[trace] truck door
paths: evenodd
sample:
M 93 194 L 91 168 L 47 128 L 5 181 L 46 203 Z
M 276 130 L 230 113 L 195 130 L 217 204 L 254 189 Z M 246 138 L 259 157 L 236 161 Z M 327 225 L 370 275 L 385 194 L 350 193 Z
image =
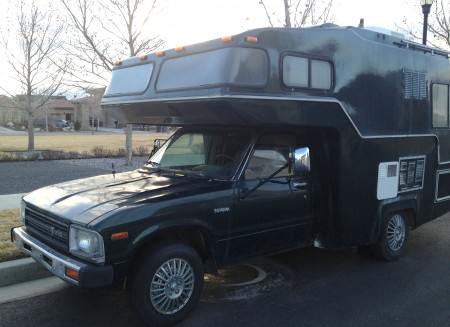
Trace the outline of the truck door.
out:
M 230 246 L 230 258 L 239 259 L 283 250 L 303 245 L 309 239 L 309 231 L 312 220 L 312 207 L 311 186 L 307 178 L 300 176 L 289 176 L 289 167 L 284 168 L 281 172 L 253 192 L 249 193 L 262 179 L 266 178 L 285 165 L 288 161 L 290 152 L 295 142 L 286 142 L 292 137 L 263 137 L 255 147 L 252 155 L 238 184 L 232 225 L 233 235 Z M 265 140 L 278 141 L 275 145 L 266 144 Z

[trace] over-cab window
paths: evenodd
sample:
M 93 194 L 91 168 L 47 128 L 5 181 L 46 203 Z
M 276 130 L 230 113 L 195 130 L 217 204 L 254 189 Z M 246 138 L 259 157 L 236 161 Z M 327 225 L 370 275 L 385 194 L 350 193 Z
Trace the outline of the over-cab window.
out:
M 433 127 L 440 128 L 449 128 L 449 86 L 445 84 L 434 83 L 432 86 L 432 97 L 433 119 Z
M 282 67 L 282 74 L 283 83 L 286 87 L 297 88 L 307 88 L 323 90 L 328 90 L 332 88 L 333 80 L 333 66 L 331 62 L 325 60 L 289 55 L 283 56 Z
M 162 65 L 157 82 L 157 91 L 164 91 L 188 88 L 198 88 L 222 85 L 232 85 L 258 87 L 264 86 L 268 82 L 269 62 L 267 54 L 263 49 L 231 47 L 219 49 L 166 60 Z
M 149 84 L 153 71 L 153 67 L 154 67 L 152 63 L 147 63 L 128 67 L 124 67 L 116 68 L 112 71 L 111 80 L 105 92 L 105 96 L 117 95 L 132 94 L 140 94 L 144 92 L 147 88 Z

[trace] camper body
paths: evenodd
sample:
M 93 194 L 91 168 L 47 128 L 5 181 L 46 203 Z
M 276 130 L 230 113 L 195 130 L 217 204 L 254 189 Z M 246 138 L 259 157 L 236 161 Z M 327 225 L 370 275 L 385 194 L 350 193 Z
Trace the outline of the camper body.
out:
M 143 167 L 133 172 L 107 175 L 55 185 L 30 193 L 23 198 L 23 226 L 11 232 L 18 246 L 67 282 L 82 287 L 104 286 L 126 279 L 132 303 L 142 319 L 148 323 L 169 324 L 182 319 L 191 310 L 201 293 L 204 272 L 217 273 L 220 268 L 247 259 L 312 245 L 323 248 L 369 247 L 378 258 L 395 260 L 404 253 L 408 238 L 408 231 L 442 215 L 450 209 L 450 136 L 449 103 L 450 63 L 446 53 L 387 35 L 362 29 L 324 26 L 310 29 L 258 29 L 231 37 L 124 60 L 117 63 L 102 102 L 103 108 L 118 121 L 182 127 L 154 153 Z

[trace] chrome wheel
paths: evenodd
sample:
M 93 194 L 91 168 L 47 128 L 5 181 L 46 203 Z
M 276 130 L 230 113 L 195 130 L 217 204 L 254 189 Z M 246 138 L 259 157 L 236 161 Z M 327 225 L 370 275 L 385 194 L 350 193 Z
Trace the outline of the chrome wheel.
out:
M 176 313 L 182 309 L 189 301 L 192 295 L 194 288 L 194 272 L 191 266 L 185 259 L 175 258 L 165 262 L 159 267 L 154 275 L 150 285 L 150 297 L 152 305 L 159 313 L 167 315 Z
M 390 220 L 387 227 L 387 239 L 388 245 L 391 251 L 397 251 L 401 249 L 404 243 L 406 235 L 406 226 L 404 220 L 399 214 L 395 214 Z

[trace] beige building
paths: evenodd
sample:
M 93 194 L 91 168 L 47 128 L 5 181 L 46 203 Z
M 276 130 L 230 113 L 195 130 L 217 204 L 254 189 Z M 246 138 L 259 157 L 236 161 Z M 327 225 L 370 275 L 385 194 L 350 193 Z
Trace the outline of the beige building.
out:
M 34 121 L 34 125 L 43 129 L 50 128 L 61 127 L 60 121 L 64 120 L 68 122 L 69 126 L 78 121 L 81 125 L 81 130 L 90 130 L 99 127 L 117 127 L 116 122 L 103 112 L 100 105 L 104 90 L 104 88 L 88 90 L 88 96 L 67 100 L 65 96 L 53 96 L 48 99 L 43 107 L 35 113 Z M 0 125 L 5 125 L 11 122 L 16 125 L 21 124 L 27 127 L 28 114 L 22 105 L 8 96 L 0 95 Z M 18 102 L 22 99 L 24 95 L 17 95 Z
M 65 96 L 54 96 L 49 99 L 46 103 L 45 108 L 42 113 L 36 120 L 41 121 L 46 118 L 49 127 L 62 127 L 56 123 L 58 122 L 56 121 L 65 120 L 69 123 L 73 122 L 74 112 L 74 105 L 67 100 Z
M 0 125 L 4 126 L 10 122 L 16 124 L 25 122 L 27 119 L 27 114 L 25 110 L 21 108 L 19 104 L 9 97 L 4 95 L 0 95 Z
M 90 95 L 83 97 L 79 98 L 75 98 L 69 101 L 70 103 L 74 105 L 74 112 L 73 121 L 79 121 L 81 125 L 81 130 L 87 130 L 92 129 L 98 127 L 115 127 L 114 121 L 106 114 L 103 111 L 100 105 L 103 94 L 105 89 L 103 87 L 98 89 L 93 89 L 86 92 Z

